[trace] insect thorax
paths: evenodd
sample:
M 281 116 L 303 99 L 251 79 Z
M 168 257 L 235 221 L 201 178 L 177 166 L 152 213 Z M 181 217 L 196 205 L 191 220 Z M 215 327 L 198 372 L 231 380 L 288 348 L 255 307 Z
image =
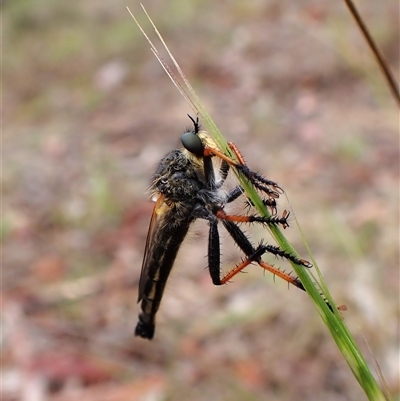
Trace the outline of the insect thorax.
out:
M 205 184 L 199 177 L 199 169 L 185 152 L 179 149 L 176 149 L 165 156 L 161 161 L 154 175 L 153 184 L 154 189 L 164 195 L 167 201 L 169 200 L 175 202 L 191 202 L 200 190 L 205 188 Z

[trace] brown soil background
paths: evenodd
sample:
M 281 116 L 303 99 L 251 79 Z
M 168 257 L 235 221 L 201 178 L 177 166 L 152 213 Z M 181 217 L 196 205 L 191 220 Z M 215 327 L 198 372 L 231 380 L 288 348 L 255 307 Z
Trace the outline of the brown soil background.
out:
M 315 400 L 333 401 L 364 400 L 364 395 L 306 295 L 252 266 L 226 286 L 214 288 L 207 272 L 205 224 L 196 225 L 192 239 L 184 245 L 164 297 L 153 342 L 133 337 L 138 311 L 136 297 L 145 240 L 152 207 L 146 192 L 152 172 L 161 156 L 179 144 L 179 136 L 189 124 L 186 114 L 191 112 L 157 62 L 124 6 L 128 4 L 150 31 L 138 3 L 83 0 L 79 2 L 41 0 L 3 1 L 3 236 L 2 317 L 3 333 L 2 400 L 158 401 Z M 143 2 L 222 132 L 241 149 L 250 166 L 284 187 L 310 246 L 338 305 L 346 304 L 345 320 L 372 367 L 377 360 L 393 396 L 399 395 L 399 162 L 398 111 L 380 72 L 343 2 L 291 1 L 150 1 Z M 398 78 L 399 64 L 399 11 L 397 2 L 361 1 L 360 10 Z M 305 258 L 304 245 L 294 222 L 286 234 Z M 226 257 L 225 270 L 238 260 Z M 274 263 L 289 268 L 282 260 Z

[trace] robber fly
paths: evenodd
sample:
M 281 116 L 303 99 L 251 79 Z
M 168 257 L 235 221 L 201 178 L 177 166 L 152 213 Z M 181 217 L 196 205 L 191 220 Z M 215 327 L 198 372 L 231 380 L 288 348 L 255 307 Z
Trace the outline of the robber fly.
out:
M 155 317 L 159 307 L 166 283 L 179 249 L 192 223 L 197 219 L 207 220 L 209 227 L 208 250 L 208 266 L 212 282 L 216 285 L 224 284 L 251 263 L 255 262 L 265 269 L 303 290 L 304 288 L 300 280 L 262 261 L 263 254 L 267 252 L 287 259 L 299 265 L 311 267 L 310 263 L 293 255 L 279 247 L 262 243 L 255 247 L 241 229 L 237 223 L 257 223 L 287 227 L 289 212 L 284 211 L 281 217 L 276 214 L 276 200 L 283 191 L 275 182 L 268 180 L 248 168 L 236 146 L 230 142 L 229 147 L 237 157 L 237 161 L 225 155 L 218 147 L 208 133 L 200 128 L 199 120 L 189 116 L 193 124 L 193 128 L 186 131 L 181 138 L 183 147 L 169 152 L 160 162 L 154 174 L 151 187 L 152 197 L 156 200 L 148 232 L 139 286 L 138 302 L 141 302 L 141 311 L 134 335 L 149 339 L 153 339 L 155 328 Z M 271 211 L 271 217 L 264 217 L 257 215 L 234 215 L 226 213 L 223 207 L 239 198 L 244 193 L 240 184 L 227 193 L 222 187 L 231 169 L 235 169 L 245 177 L 265 196 L 264 203 Z M 220 264 L 220 244 L 218 222 L 222 224 L 239 248 L 245 255 L 245 259 L 226 274 L 221 277 Z M 213 164 L 216 159 L 220 160 L 218 170 Z

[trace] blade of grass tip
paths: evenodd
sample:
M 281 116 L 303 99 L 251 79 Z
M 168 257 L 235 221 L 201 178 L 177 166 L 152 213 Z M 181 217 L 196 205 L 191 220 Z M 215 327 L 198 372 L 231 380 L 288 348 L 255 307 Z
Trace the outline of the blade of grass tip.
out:
M 182 79 L 189 90 L 190 92 L 194 97 L 197 102 L 201 103 L 200 99 L 199 99 L 190 83 L 183 72 L 179 64 L 173 55 L 168 46 L 164 40 L 163 37 L 150 17 L 142 3 L 141 2 L 141 6 L 148 19 L 164 47 Z
M 144 36 L 150 45 L 152 49 L 154 49 L 156 52 L 157 50 L 155 46 L 150 39 L 138 21 L 127 5 L 126 7 L 129 13 Z
M 175 86 L 184 98 L 189 104 L 195 113 L 199 112 L 198 111 L 195 105 L 180 83 L 176 78 L 172 71 L 168 65 L 161 56 L 155 45 L 152 42 L 149 37 L 141 26 L 136 18 L 129 8 L 130 7 L 126 7 L 131 16 L 142 33 L 150 45 L 153 53 Z M 148 17 L 147 13 L 146 14 Z
M 161 65 L 168 76 L 180 93 L 189 104 L 192 109 L 195 113 L 198 113 L 198 109 L 193 101 L 182 86 L 169 66 L 165 61 L 159 54 L 159 53 L 155 51 L 152 48 L 152 51 L 155 56 Z
M 200 115 L 203 123 L 207 129 L 215 138 L 221 149 L 226 149 L 232 158 L 233 156 L 229 149 L 226 141 L 219 130 L 199 98 L 174 57 L 168 47 L 166 43 L 142 3 L 141 5 L 146 15 L 172 61 L 193 99 L 191 97 L 185 90 L 165 60 L 161 56 L 157 49 L 128 7 L 127 9 L 133 19 L 150 45 L 153 53 L 175 86 L 196 114 Z
M 194 95 L 196 101 L 199 102 L 199 100 L 196 95 L 194 91 L 194 90 L 181 69 L 179 63 L 177 62 L 169 48 L 155 24 L 147 12 L 147 11 L 142 3 L 140 4 L 146 16 L 151 24 L 159 39 L 163 45 L 178 72 L 182 79 L 184 83 L 192 95 Z M 154 46 L 152 50 L 158 53 L 155 48 Z M 171 70 L 169 67 L 167 69 Z
M 226 142 L 208 113 L 188 80 L 184 74 L 178 63 L 172 54 L 163 38 L 142 3 L 141 6 L 145 14 L 163 45 L 187 88 L 194 99 L 194 100 L 187 94 L 167 63 L 163 59 L 155 46 L 151 41 L 148 36 L 138 22 L 133 14 L 127 6 L 128 11 L 143 34 L 150 44 L 153 52 L 160 63 L 171 80 L 196 114 L 199 114 L 203 122 L 206 126 L 215 136 L 219 138 L 219 144 L 222 148 L 226 148 Z
M 207 129 L 214 137 L 220 147 L 229 153 L 231 157 L 233 156 L 229 150 L 227 142 L 207 111 L 205 107 L 196 93 L 194 89 L 185 75 L 179 64 L 173 55 L 156 26 L 147 12 L 142 3 L 141 6 L 143 10 L 164 47 L 178 72 L 183 81 L 194 100 L 196 107 L 204 125 L 205 125 Z

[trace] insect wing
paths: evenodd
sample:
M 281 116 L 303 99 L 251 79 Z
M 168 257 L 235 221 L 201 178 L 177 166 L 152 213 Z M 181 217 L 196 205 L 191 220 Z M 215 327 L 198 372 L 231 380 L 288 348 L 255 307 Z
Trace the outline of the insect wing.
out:
M 159 194 L 153 210 L 151 218 L 147 236 L 142 266 L 140 278 L 139 283 L 139 289 L 138 302 L 140 302 L 143 297 L 147 276 L 148 278 L 149 268 L 150 266 L 148 262 L 149 256 L 153 242 L 154 234 L 159 227 L 159 223 L 161 219 L 162 210 L 162 206 L 164 203 L 164 195 Z

